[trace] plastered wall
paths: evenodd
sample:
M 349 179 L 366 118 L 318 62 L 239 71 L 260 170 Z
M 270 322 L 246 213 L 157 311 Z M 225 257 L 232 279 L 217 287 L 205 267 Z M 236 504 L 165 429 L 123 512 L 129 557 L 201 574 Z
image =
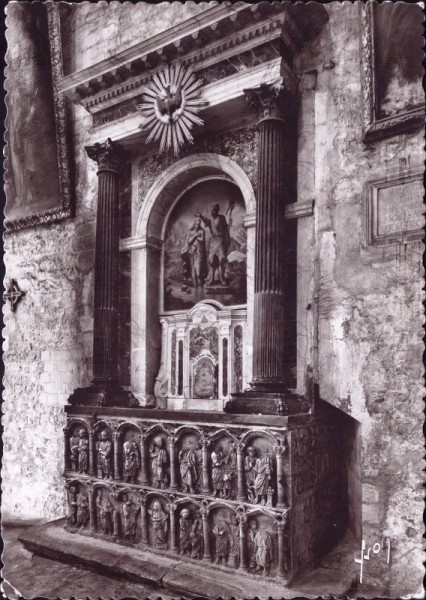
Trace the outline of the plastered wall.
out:
M 305 374 L 298 377 L 302 390 L 311 367 L 317 378 L 320 396 L 359 421 L 360 464 L 356 464 L 356 452 L 354 448 L 350 480 L 354 499 L 351 518 L 354 531 L 371 546 L 385 536 L 392 538 L 391 564 L 387 566 L 384 552 L 366 564 L 366 584 L 382 586 L 383 594 L 395 597 L 414 592 L 421 584 L 423 574 L 421 548 L 423 502 L 421 493 L 423 444 L 422 437 L 423 410 L 422 393 L 422 243 L 416 242 L 375 247 L 367 242 L 367 182 L 420 166 L 423 158 L 421 133 L 395 135 L 366 145 L 362 140 L 363 104 L 361 87 L 360 20 L 361 3 L 333 3 L 328 8 L 330 19 L 318 38 L 300 60 L 298 67 L 303 71 L 316 71 L 314 99 L 314 140 L 301 145 L 313 178 L 315 206 L 313 221 L 306 217 L 299 223 L 299 267 L 302 273 L 298 312 L 299 348 L 302 352 Z M 355 503 L 358 488 L 361 492 L 361 502 Z M 307 194 L 302 180 L 298 191 Z M 312 330 L 306 330 L 306 324 L 312 323 Z M 310 314 L 315 310 L 317 319 Z

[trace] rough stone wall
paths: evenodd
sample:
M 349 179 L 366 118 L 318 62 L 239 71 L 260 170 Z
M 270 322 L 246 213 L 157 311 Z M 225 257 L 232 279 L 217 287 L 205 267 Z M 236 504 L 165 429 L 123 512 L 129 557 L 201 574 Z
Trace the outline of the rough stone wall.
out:
M 422 437 L 422 305 L 422 247 L 419 242 L 373 247 L 367 243 L 365 182 L 383 177 L 392 170 L 421 165 L 423 158 L 421 133 L 395 135 L 368 145 L 362 141 L 362 104 L 360 58 L 360 3 L 333 3 L 327 7 L 330 19 L 323 31 L 300 62 L 301 70 L 317 69 L 315 100 L 315 212 L 311 251 L 305 247 L 306 256 L 312 256 L 315 262 L 311 272 L 312 305 L 317 295 L 318 333 L 317 377 L 321 397 L 358 420 L 361 425 L 362 535 L 368 547 L 388 535 L 391 539 L 391 566 L 387 565 L 385 552 L 365 563 L 364 582 L 392 598 L 413 593 L 420 588 L 424 571 L 422 567 Z M 352 484 L 356 489 L 357 465 L 352 467 Z
M 61 7 L 61 19 L 63 23 L 64 58 L 64 71 L 65 75 L 91 66 L 133 46 L 163 31 L 216 5 L 218 2 L 164 2 L 157 4 L 142 2 L 135 3 L 114 1 L 110 2 L 102 1 L 94 4 L 90 3 L 77 4 L 64 2 Z

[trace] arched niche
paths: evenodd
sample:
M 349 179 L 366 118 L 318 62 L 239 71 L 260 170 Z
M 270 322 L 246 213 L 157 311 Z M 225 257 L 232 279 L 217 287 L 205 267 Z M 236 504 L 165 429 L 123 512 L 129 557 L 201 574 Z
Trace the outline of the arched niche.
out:
M 160 321 L 162 305 L 161 299 L 162 289 L 162 255 L 167 222 L 176 204 L 183 195 L 196 185 L 209 179 L 226 181 L 238 187 L 244 203 L 245 211 L 244 225 L 247 233 L 247 312 L 246 335 L 243 360 L 244 368 L 244 385 L 251 379 L 253 315 L 253 306 L 255 223 L 255 198 L 253 189 L 249 179 L 240 166 L 227 157 L 210 153 L 200 153 L 180 160 L 162 172 L 149 190 L 143 202 L 136 224 L 134 237 L 129 241 L 132 252 L 132 318 L 131 341 L 131 377 L 132 389 L 142 406 L 151 406 L 155 404 L 154 395 L 154 385 L 160 369 L 161 357 L 161 347 L 165 342 Z M 179 408 L 178 404 L 173 408 Z

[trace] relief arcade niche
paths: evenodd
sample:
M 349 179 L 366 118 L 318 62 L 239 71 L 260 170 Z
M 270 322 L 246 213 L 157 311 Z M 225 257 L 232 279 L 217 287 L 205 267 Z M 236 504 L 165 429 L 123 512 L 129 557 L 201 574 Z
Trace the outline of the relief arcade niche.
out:
M 64 431 L 67 460 L 65 473 L 68 509 L 65 527 L 71 531 L 111 540 L 126 545 L 147 546 L 156 551 L 178 554 L 190 560 L 208 562 L 220 568 L 237 569 L 267 577 L 285 577 L 287 561 L 284 533 L 289 506 L 284 494 L 284 481 L 287 468 L 284 463 L 287 450 L 286 432 L 282 427 L 268 432 L 245 427 L 225 429 L 219 424 L 198 425 L 173 423 L 163 425 L 135 420 L 100 420 L 96 422 L 82 418 L 70 418 Z

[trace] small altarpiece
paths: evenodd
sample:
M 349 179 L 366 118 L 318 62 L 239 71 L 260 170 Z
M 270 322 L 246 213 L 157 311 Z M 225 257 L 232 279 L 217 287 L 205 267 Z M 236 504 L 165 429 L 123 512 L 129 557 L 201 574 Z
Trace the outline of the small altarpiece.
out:
M 247 310 L 247 235 L 244 223 L 246 213 L 242 194 L 237 186 L 224 179 L 212 178 L 196 183 L 176 201 L 165 224 L 162 258 L 162 276 L 160 302 L 160 320 L 162 327 L 162 344 L 161 365 L 154 388 L 154 396 L 170 409 L 222 410 L 223 404 L 233 392 L 242 392 L 244 387 L 245 359 L 244 346 Z

